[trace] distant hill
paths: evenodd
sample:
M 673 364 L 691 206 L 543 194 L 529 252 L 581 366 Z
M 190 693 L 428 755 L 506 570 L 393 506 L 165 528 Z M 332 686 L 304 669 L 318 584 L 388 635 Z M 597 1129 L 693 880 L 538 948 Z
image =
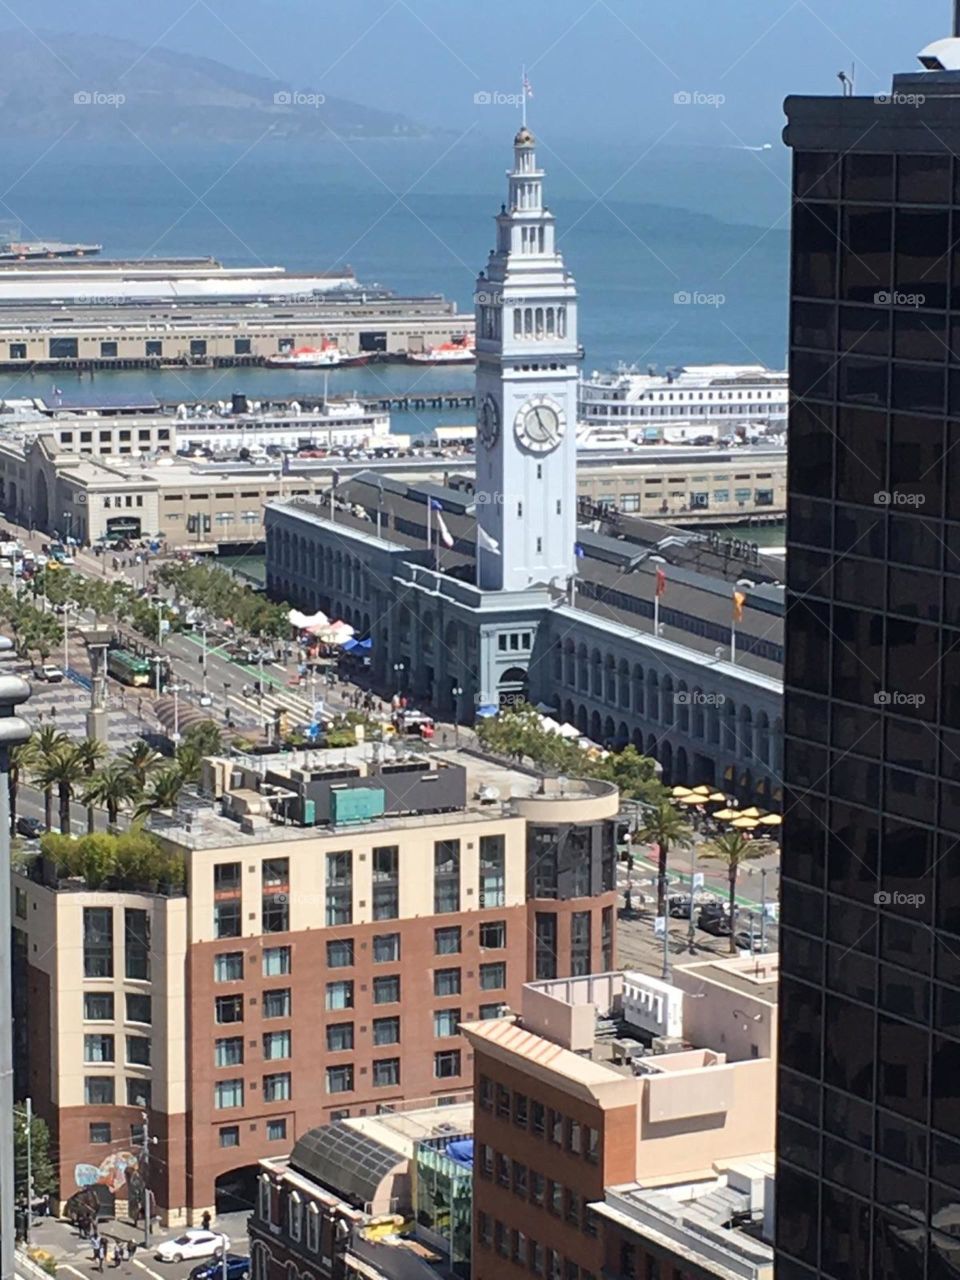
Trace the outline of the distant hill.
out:
M 333 97 L 323 98 L 323 86 L 294 85 L 243 72 L 218 62 L 156 47 L 149 50 L 127 41 L 88 33 L 70 34 L 39 33 L 40 38 L 21 29 L 0 32 L 0 139 L 57 138 L 69 130 L 74 139 L 105 140 L 134 133 L 146 139 L 254 143 L 268 131 L 277 139 L 310 140 L 333 134 L 350 139 L 424 136 L 430 131 L 404 117 Z

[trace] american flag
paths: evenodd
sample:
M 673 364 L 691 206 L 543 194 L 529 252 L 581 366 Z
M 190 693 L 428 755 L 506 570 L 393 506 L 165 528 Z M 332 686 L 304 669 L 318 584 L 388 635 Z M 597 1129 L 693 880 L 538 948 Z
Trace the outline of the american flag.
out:
M 526 74 L 524 72 L 523 79 L 523 90 L 526 97 L 532 99 L 534 96 L 533 90 L 530 82 Z

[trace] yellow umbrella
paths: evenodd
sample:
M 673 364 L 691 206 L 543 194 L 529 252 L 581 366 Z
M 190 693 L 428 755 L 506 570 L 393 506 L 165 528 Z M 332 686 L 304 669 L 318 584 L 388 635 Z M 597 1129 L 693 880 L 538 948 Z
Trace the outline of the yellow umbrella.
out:
M 700 805 L 704 803 L 704 797 L 697 794 L 692 794 L 678 798 L 678 803 L 685 805 Z
M 677 785 L 673 787 L 671 794 L 674 798 L 685 797 L 692 794 L 691 789 L 684 786 Z
M 712 803 L 719 803 L 717 802 L 725 803 L 727 798 L 724 793 L 718 792 L 713 792 L 706 798 Z
M 692 793 L 706 797 L 710 795 L 711 789 L 707 784 L 701 784 L 691 789 Z
M 750 807 L 740 811 L 740 816 L 750 818 L 759 819 L 761 816 L 761 811 L 755 807 Z
M 783 820 L 781 815 L 770 813 L 759 819 L 759 823 L 762 825 L 777 826 L 781 825 Z
M 718 810 L 713 813 L 712 817 L 721 820 L 730 820 L 741 816 L 737 810 L 727 808 L 727 809 Z
M 758 820 L 754 818 L 745 816 L 741 816 L 733 821 L 729 824 L 733 827 L 746 830 L 752 829 L 759 825 Z

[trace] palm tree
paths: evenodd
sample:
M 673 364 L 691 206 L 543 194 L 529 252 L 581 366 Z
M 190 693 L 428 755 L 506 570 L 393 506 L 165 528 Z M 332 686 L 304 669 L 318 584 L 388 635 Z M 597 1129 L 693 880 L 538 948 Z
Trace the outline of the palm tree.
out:
M 155 773 L 162 763 L 163 757 L 142 738 L 133 743 L 117 758 L 133 779 L 139 792 L 145 791 L 151 774 Z
M 106 745 L 96 738 L 86 737 L 76 744 L 75 750 L 81 762 L 88 783 L 102 762 L 106 754 Z M 91 834 L 95 831 L 95 814 L 93 805 L 87 803 L 87 832 Z
M 12 748 L 9 753 L 8 776 L 8 789 L 11 837 L 15 834 L 16 830 L 19 785 L 22 775 L 30 773 L 36 762 L 36 745 L 33 739 Z
M 69 745 L 68 736 L 51 725 L 44 725 L 31 739 L 33 750 L 30 767 L 31 776 L 43 788 L 45 809 L 45 825 L 49 831 L 53 826 L 53 789 L 56 782 L 44 780 L 47 769 L 61 749 Z
M 727 867 L 729 892 L 728 907 L 731 929 L 729 948 L 731 954 L 737 954 L 736 931 L 736 890 L 739 866 L 742 862 L 762 856 L 764 851 L 760 842 L 753 841 L 743 831 L 731 829 L 714 838 L 702 851 L 702 856 L 714 856 L 724 861 Z
M 134 817 L 139 817 L 158 810 L 172 810 L 176 807 L 180 793 L 184 785 L 184 779 L 179 769 L 175 765 L 163 769 L 156 774 L 147 793 L 137 806 Z
M 110 829 L 116 829 L 120 809 L 125 805 L 139 800 L 143 793 L 138 789 L 135 778 L 121 761 L 114 760 L 95 772 L 89 778 L 81 800 L 88 808 L 88 828 L 93 806 L 106 807 Z
M 689 823 L 667 798 L 660 798 L 654 806 L 646 810 L 643 820 L 636 833 L 636 838 L 645 843 L 655 843 L 658 847 L 658 917 L 666 916 L 667 867 L 670 846 L 689 846 L 693 838 L 693 831 Z
M 83 760 L 76 747 L 65 740 L 65 744 L 52 754 L 44 763 L 38 779 L 45 792 L 45 797 L 55 786 L 58 790 L 59 802 L 59 823 L 61 834 L 71 835 L 70 808 L 75 786 L 86 777 Z

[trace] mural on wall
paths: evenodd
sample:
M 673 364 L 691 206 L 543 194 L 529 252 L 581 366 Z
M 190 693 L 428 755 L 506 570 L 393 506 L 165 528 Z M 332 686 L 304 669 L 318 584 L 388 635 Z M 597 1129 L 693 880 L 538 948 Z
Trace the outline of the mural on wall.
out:
M 100 1184 L 107 1186 L 114 1195 L 124 1190 L 128 1185 L 129 1175 L 137 1172 L 139 1167 L 139 1156 L 129 1151 L 119 1151 L 109 1155 L 97 1166 L 86 1163 L 75 1164 L 74 1175 L 76 1186 L 82 1188 Z

